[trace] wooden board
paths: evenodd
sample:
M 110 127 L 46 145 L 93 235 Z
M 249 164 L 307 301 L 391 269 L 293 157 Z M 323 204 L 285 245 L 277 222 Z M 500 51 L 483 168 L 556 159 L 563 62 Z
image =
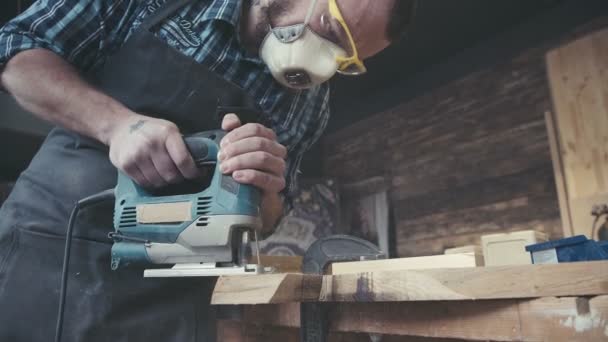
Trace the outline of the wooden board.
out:
M 448 269 L 392 271 L 320 276 L 296 274 L 275 274 L 255 276 L 239 276 L 221 277 L 217 282 L 212 299 L 212 304 L 260 304 L 311 301 L 331 302 L 335 301 L 356 302 L 456 300 L 523 298 L 554 296 L 575 296 L 608 294 L 608 261 L 598 261 L 548 265 L 525 265 Z
M 346 274 L 381 271 L 410 270 L 432 269 L 443 268 L 469 268 L 479 266 L 483 266 L 483 256 L 475 253 L 457 253 L 459 254 L 439 255 L 405 258 L 399 258 L 383 260 L 378 260 L 351 262 L 333 263 L 331 266 L 332 274 L 336 275 L 341 274 Z
M 593 262 L 546 265 L 522 265 L 469 268 L 410 271 L 375 272 L 329 276 L 324 277 L 320 301 L 358 301 L 356 302 L 451 300 L 478 299 L 521 298 L 552 296 L 570 296 L 608 294 L 608 262 Z
M 564 168 L 555 172 L 558 181 L 566 184 L 560 199 L 565 198 L 568 207 L 564 224 L 564 234 L 569 235 L 585 234 L 590 237 L 592 223 L 591 208 L 592 204 L 608 203 L 608 29 L 604 29 L 549 52 L 546 57 L 548 71 L 555 111 L 551 119 L 554 129 L 548 133 L 555 134 L 558 147 L 560 160 L 555 163 Z
M 441 302 L 403 303 L 337 303 L 331 306 L 330 323 L 330 330 L 334 332 L 351 332 L 476 340 L 511 341 L 548 341 L 569 342 L 608 341 L 608 296 L 599 296 L 590 299 L 573 297 L 535 299 Z M 245 306 L 242 321 L 256 326 L 267 333 L 273 331 L 275 327 L 299 328 L 299 304 Z
M 220 277 L 216 283 L 212 299 L 212 304 L 257 304 L 280 303 L 299 301 L 313 301 L 318 299 L 321 290 L 322 276 L 297 274 L 265 274 L 267 275 L 245 276 L 238 276 Z

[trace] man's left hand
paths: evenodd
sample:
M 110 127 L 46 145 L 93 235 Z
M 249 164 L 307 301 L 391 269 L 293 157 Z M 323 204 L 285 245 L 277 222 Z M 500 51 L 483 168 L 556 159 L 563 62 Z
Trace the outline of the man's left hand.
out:
M 259 124 L 250 123 L 242 125 L 236 114 L 226 114 L 222 122 L 222 129 L 229 132 L 221 141 L 219 154 L 220 170 L 225 174 L 231 174 L 238 183 L 248 184 L 258 187 L 266 194 L 277 194 L 285 187 L 285 174 L 287 149 L 277 141 L 276 133 L 271 129 Z

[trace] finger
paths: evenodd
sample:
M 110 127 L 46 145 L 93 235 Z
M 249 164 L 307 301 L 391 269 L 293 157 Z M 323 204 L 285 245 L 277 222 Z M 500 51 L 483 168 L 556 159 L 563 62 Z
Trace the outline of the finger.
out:
M 285 179 L 281 176 L 277 176 L 262 172 L 261 171 L 248 169 L 249 170 L 240 170 L 233 173 L 233 178 L 238 182 L 244 184 L 249 184 L 255 186 L 259 188 L 265 192 L 272 193 L 277 193 L 285 188 Z
M 231 143 L 221 150 L 220 161 L 229 159 L 238 155 L 252 152 L 261 151 L 269 153 L 284 160 L 287 154 L 287 149 L 282 145 L 275 141 L 259 137 L 250 137 Z
M 138 160 L 137 166 L 147 180 L 151 183 L 154 188 L 160 188 L 167 185 L 167 184 L 156 169 L 150 157 L 142 158 L 142 159 Z
M 269 172 L 278 176 L 283 175 L 285 170 L 285 161 L 281 158 L 279 158 L 266 152 L 257 151 L 255 152 L 251 152 L 239 155 L 226 160 L 220 163 L 220 169 L 223 173 L 228 174 L 238 170 L 253 169 Z
M 152 161 L 156 170 L 164 181 L 169 184 L 175 184 L 180 182 L 184 179 L 181 173 L 178 169 L 171 157 L 165 146 L 163 146 L 151 156 Z
M 174 164 L 177 168 L 183 177 L 187 179 L 194 179 L 200 176 L 200 172 L 196 166 L 194 161 L 181 136 L 177 134 L 168 137 L 165 144 L 166 149 L 170 156 Z
M 249 123 L 233 130 L 228 133 L 222 140 L 220 146 L 223 147 L 230 143 L 250 137 L 259 137 L 266 138 L 272 140 L 276 140 L 276 135 L 274 131 L 264 126 L 259 124 Z
M 153 186 L 143 174 L 136 164 L 133 163 L 126 166 L 125 167 L 122 171 L 129 177 L 139 185 L 145 188 L 152 188 Z
M 224 116 L 221 124 L 222 130 L 226 131 L 230 131 L 237 128 L 241 126 L 241 122 L 237 115 L 233 113 L 229 113 Z

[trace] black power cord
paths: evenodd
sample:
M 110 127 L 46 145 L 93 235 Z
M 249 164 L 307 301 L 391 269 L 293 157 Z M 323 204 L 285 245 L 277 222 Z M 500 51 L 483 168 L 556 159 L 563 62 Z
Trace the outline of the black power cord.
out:
M 68 275 L 68 270 L 72 239 L 73 227 L 80 209 L 102 202 L 115 199 L 114 189 L 109 189 L 85 198 L 78 201 L 75 205 L 70 216 L 66 233 L 66 238 L 61 279 L 59 304 L 58 308 L 56 329 L 54 342 L 60 342 L 61 340 L 63 327 L 63 322 L 65 305 Z

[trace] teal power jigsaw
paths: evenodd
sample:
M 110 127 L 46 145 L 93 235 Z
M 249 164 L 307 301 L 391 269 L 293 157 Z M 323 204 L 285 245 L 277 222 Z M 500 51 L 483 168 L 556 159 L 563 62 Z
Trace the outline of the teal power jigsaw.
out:
M 111 268 L 115 269 L 134 264 L 144 265 L 155 264 L 161 265 L 172 264 L 176 265 L 168 269 L 156 268 L 144 270 L 144 277 L 168 277 L 213 276 L 237 274 L 256 274 L 272 271 L 257 264 L 248 263 L 252 255 L 250 242 L 258 240 L 255 231 L 261 227 L 260 206 L 260 191 L 252 186 L 238 183 L 229 175 L 222 174 L 216 165 L 220 141 L 226 132 L 218 130 L 200 133 L 186 137 L 185 142 L 199 168 L 212 169 L 212 177 L 208 184 L 195 183 L 158 193 L 142 188 L 126 175 L 119 173 L 117 185 L 115 189 L 114 232 L 109 234 L 114 242 L 111 252 Z M 255 249 L 259 258 L 259 248 Z

